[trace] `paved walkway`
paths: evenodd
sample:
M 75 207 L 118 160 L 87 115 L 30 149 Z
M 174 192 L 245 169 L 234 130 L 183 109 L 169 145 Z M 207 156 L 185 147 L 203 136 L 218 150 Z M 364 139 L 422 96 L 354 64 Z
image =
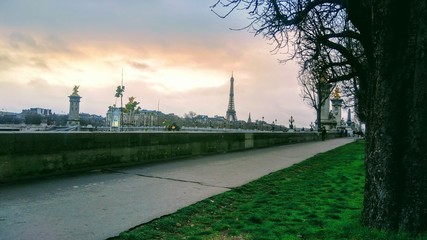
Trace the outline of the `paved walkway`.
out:
M 94 171 L 76 176 L 72 176 L 40 180 L 4 186 L 0 186 L 0 240 L 30 240 L 105 239 L 116 235 L 133 227 L 164 215 L 172 213 L 179 209 L 214 195 L 227 191 L 232 188 L 242 185 L 275 171 L 285 168 L 319 153 L 324 152 L 353 141 L 352 137 L 318 142 L 295 144 L 263 149 L 217 155 L 153 165 L 108 171 Z

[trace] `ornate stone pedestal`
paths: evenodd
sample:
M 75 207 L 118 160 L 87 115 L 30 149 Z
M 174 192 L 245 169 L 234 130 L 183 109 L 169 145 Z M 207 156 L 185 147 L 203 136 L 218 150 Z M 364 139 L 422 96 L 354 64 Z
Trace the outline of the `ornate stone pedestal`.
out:
M 79 116 L 79 105 L 81 97 L 78 94 L 78 90 L 79 86 L 75 86 L 73 89 L 73 93 L 69 96 L 70 107 L 69 108 L 69 115 L 67 125 L 69 126 L 73 126 L 77 125 L 78 126 L 80 125 Z

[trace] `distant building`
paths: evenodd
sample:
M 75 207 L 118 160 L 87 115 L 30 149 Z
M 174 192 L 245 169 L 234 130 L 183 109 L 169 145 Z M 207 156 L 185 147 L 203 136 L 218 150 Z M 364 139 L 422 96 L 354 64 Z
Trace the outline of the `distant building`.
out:
M 113 128 L 118 128 L 121 126 L 156 126 L 160 124 L 158 120 L 160 116 L 165 115 L 159 111 L 153 110 L 148 110 L 144 109 L 125 113 L 120 111 L 120 108 L 114 107 L 110 107 L 106 114 L 106 126 Z
M 117 129 L 121 126 L 121 113 L 120 108 L 114 107 L 109 107 L 109 109 L 106 114 L 106 126 L 110 127 L 112 129 L 110 130 Z
M 36 114 L 44 116 L 48 116 L 52 115 L 52 111 L 51 109 L 37 108 L 29 108 L 31 109 L 26 109 L 22 110 L 22 114 Z
M 155 126 L 159 124 L 158 119 L 158 115 L 164 115 L 160 112 L 155 110 L 150 110 L 142 109 L 136 112 L 124 114 L 123 121 L 124 123 L 128 125 L 139 126 Z

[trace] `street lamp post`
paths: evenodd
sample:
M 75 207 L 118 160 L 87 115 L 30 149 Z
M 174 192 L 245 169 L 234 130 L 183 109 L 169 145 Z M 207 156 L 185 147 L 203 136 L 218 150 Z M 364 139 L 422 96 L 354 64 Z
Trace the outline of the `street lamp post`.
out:
M 263 132 L 264 130 L 264 116 L 262 116 L 261 129 Z

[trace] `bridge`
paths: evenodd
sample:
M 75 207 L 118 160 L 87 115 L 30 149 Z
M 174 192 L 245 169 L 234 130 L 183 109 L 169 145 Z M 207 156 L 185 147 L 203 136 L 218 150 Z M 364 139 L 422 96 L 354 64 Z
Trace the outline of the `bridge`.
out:
M 167 161 L 185 158 L 267 147 L 302 142 L 317 141 L 321 138 L 317 132 L 286 133 L 281 132 L 0 132 L 0 183 L 32 178 L 85 171 L 109 167 L 128 166 Z M 329 133 L 330 138 L 339 137 L 338 133 Z
M 133 167 L 117 168 L 107 168 L 89 171 L 71 175 L 48 177 L 35 180 L 10 183 L 0 185 L 0 239 L 104 239 L 115 236 L 124 231 L 157 218 L 174 212 L 179 209 L 204 199 L 244 184 L 275 171 L 291 166 L 312 156 L 351 142 L 352 138 L 337 138 L 325 141 L 315 141 L 221 154 L 190 158 L 173 161 L 153 163 Z

